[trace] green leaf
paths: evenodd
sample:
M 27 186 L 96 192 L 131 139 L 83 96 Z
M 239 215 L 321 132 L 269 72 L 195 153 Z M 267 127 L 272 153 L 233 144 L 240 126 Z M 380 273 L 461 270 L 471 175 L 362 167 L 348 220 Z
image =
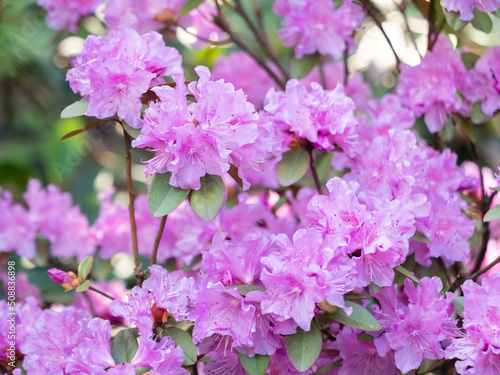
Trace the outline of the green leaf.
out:
M 84 280 L 86 279 L 91 270 L 93 262 L 93 257 L 91 256 L 86 256 L 80 263 L 78 267 L 78 277 Z
M 489 33 L 491 31 L 492 27 L 492 23 L 491 19 L 488 15 L 488 14 L 481 12 L 476 8 L 474 11 L 474 18 L 471 22 L 474 27 L 475 28 L 485 33 Z
M 112 340 L 111 347 L 111 354 L 116 364 L 126 363 L 130 363 L 134 357 L 138 349 L 137 337 L 137 333 L 135 329 L 131 328 L 120 331 Z
M 171 173 L 169 172 L 165 174 L 155 174 L 149 189 L 148 196 L 148 204 L 151 214 L 155 217 L 159 217 L 167 215 L 177 208 L 186 198 L 190 190 L 186 190 L 174 187 L 169 184 Z
M 444 13 L 446 20 L 447 23 L 453 31 L 458 31 L 464 28 L 468 23 L 463 21 L 459 19 L 459 13 L 453 12 L 449 12 L 445 10 L 444 9 Z
M 277 165 L 276 170 L 277 174 L 277 178 L 279 182 L 282 186 L 289 186 L 301 179 L 307 171 L 309 167 L 310 159 L 309 153 L 304 149 L 295 149 L 287 152 L 283 154 L 283 158 Z
M 76 292 L 83 292 L 89 289 L 90 283 L 89 279 L 88 281 L 87 279 L 85 282 L 80 285 L 76 288 Z
M 266 355 L 255 355 L 251 358 L 244 354 L 237 352 L 240 362 L 247 374 L 252 375 L 264 375 L 268 367 L 270 356 Z
M 365 332 L 362 332 L 358 335 L 357 340 L 360 341 L 373 341 L 373 336 L 371 336 Z
M 488 222 L 498 220 L 500 220 L 500 205 L 496 205 L 496 206 L 489 210 L 485 215 L 483 219 L 484 222 Z
M 172 327 L 170 328 L 164 328 L 165 335 L 166 335 L 172 338 L 177 346 L 182 348 L 184 355 L 184 361 L 183 366 L 189 366 L 195 364 L 197 360 L 197 349 L 194 343 L 193 343 L 191 335 L 185 331 L 178 328 Z
M 182 7 L 179 12 L 179 17 L 188 13 L 192 10 L 198 7 L 204 0 L 188 0 Z
M 299 371 L 305 371 L 313 365 L 317 359 L 321 351 L 322 345 L 322 335 L 319 327 L 314 318 L 311 323 L 311 328 L 307 332 L 298 327 L 296 334 L 285 336 L 285 342 L 288 355 L 294 367 Z
M 225 191 L 224 184 L 220 176 L 206 175 L 200 179 L 201 187 L 198 191 L 192 191 L 189 198 L 189 202 L 194 213 L 201 219 L 208 222 L 214 219 L 222 208 L 225 198 Z
M 69 118 L 78 117 L 83 115 L 87 112 L 89 104 L 89 100 L 81 100 L 79 101 L 74 103 L 64 108 L 60 115 L 61 118 Z
M 377 293 L 379 292 L 384 288 L 380 287 L 372 282 L 372 283 L 368 284 L 370 285 L 368 286 L 371 291 L 376 294 Z
M 233 289 L 237 288 L 240 295 L 245 296 L 250 292 L 253 291 L 266 291 L 267 289 L 266 287 L 254 285 L 248 285 L 244 284 L 246 285 L 236 285 L 226 286 L 227 289 Z
M 342 366 L 342 360 L 337 360 L 337 361 L 330 363 L 318 369 L 315 373 L 315 375 L 322 375 L 330 371 L 340 367 Z
M 290 71 L 293 78 L 299 79 L 307 76 L 318 63 L 320 58 L 320 54 L 314 54 L 312 55 L 306 55 L 301 59 L 297 59 L 293 58 L 290 63 Z
M 352 314 L 349 316 L 345 313 L 343 309 L 339 308 L 335 313 L 329 314 L 324 314 L 328 317 L 338 322 L 351 327 L 356 328 L 367 331 L 379 331 L 381 328 L 379 323 L 368 310 L 357 304 L 350 301 L 345 301 L 346 307 L 353 307 Z
M 468 52 L 470 53 L 462 53 L 461 56 L 462 61 L 464 64 L 467 70 L 469 70 L 473 69 L 477 61 L 480 56 L 476 54 L 472 53 Z
M 123 128 L 131 137 L 135 139 L 140 135 L 141 131 L 141 129 L 136 129 L 130 126 L 123 121 L 121 123 L 123 127 Z
M 473 143 L 475 144 L 477 140 L 475 129 L 475 127 L 471 120 L 467 118 L 460 116 L 457 115 L 455 118 L 457 119 L 456 123 L 457 127 L 462 134 L 468 141 Z
M 394 268 L 394 271 L 410 279 L 420 285 L 421 285 L 420 281 L 419 280 L 413 273 L 402 266 L 400 265 L 399 265 Z
M 427 237 L 420 232 L 416 231 L 415 231 L 414 235 L 409 239 L 411 240 L 427 244 L 430 244 L 431 242 Z
M 477 102 L 476 102 L 472 104 L 471 111 L 471 120 L 473 124 L 481 124 L 485 123 L 489 121 L 490 117 L 484 114 L 481 107 L 481 103 Z
M 464 317 L 464 297 L 462 296 L 457 296 L 459 297 L 455 297 L 452 301 L 452 305 L 455 311 L 460 317 Z

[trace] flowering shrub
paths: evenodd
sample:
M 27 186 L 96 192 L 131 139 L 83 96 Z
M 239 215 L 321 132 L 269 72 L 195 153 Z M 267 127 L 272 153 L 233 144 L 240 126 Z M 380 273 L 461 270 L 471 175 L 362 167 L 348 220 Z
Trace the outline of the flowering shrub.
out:
M 500 108 L 500 47 L 489 48 L 480 56 L 455 47 L 457 31 L 468 22 L 486 32 L 485 20 L 500 7 L 498 0 L 414 2 L 412 9 L 428 27 L 425 47 L 417 64 L 402 60 L 385 31 L 377 1 L 277 0 L 267 6 L 258 1 L 129 0 L 119 1 L 37 0 L 47 12 L 47 26 L 76 33 L 83 28 L 84 17 L 102 21 L 103 35 L 88 35 L 67 73 L 69 87 L 82 98 L 64 109 L 61 118 L 96 117 L 87 127 L 67 134 L 61 141 L 110 122 L 124 132 L 128 206 L 121 203 L 119 185 L 100 192 L 97 218 L 89 221 L 66 191 L 31 178 L 19 203 L 7 189 L 0 190 L 0 261 L 6 298 L 0 300 L 0 371 L 8 374 L 169 375 L 180 374 L 258 375 L 311 374 L 500 374 L 500 276 L 494 268 L 500 261 L 498 246 L 500 213 L 498 180 L 487 167 L 482 168 L 475 126 L 489 122 Z M 348 58 L 359 49 L 357 34 L 373 22 L 393 49 L 397 79 L 391 90 L 374 95 L 367 76 L 351 69 Z M 135 194 L 131 154 L 140 153 L 148 194 Z M 38 270 L 68 297 L 58 301 L 28 278 Z M 197 67 L 189 62 L 194 52 L 215 50 L 222 44 L 232 50 Z M 475 162 L 453 152 L 450 133 L 461 134 Z M 407 4 L 403 3 L 394 11 L 406 21 Z M 276 35 L 265 30 L 268 21 L 279 30 Z M 26 268 L 15 277 L 14 266 Z

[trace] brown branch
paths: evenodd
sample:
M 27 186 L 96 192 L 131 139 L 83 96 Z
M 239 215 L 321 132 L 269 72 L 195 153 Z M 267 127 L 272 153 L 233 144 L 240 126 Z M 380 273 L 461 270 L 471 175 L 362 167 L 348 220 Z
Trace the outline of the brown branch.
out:
M 115 300 L 115 298 L 95 288 L 91 286 L 89 286 L 89 290 L 90 290 L 99 294 L 113 301 Z
M 272 49 L 268 39 L 265 34 L 265 30 L 261 22 L 261 32 L 257 29 L 245 10 L 240 0 L 236 0 L 236 4 L 235 9 L 237 13 L 241 16 L 250 29 L 256 40 L 261 47 L 264 52 L 270 59 L 278 68 L 287 82 L 290 78 L 290 75 L 288 73 L 283 67 L 279 61 L 276 55 Z
M 220 27 L 224 31 L 228 34 L 233 43 L 234 43 L 240 48 L 251 56 L 269 75 L 283 90 L 285 88 L 285 84 L 270 68 L 262 58 L 253 51 L 232 31 L 227 22 L 223 14 L 218 1 L 215 2 L 218 12 L 217 16 L 214 17 L 214 23 Z
M 391 49 L 396 60 L 396 69 L 399 74 L 399 72 L 400 58 L 399 58 L 391 41 L 384 29 L 378 17 L 370 6 L 370 4 L 369 0 L 363 0 L 363 6 L 366 12 L 375 23 L 382 33 L 389 45 Z
M 309 153 L 310 159 L 310 167 L 311 173 L 313 177 L 316 188 L 319 194 L 323 195 L 323 190 L 321 184 L 316 168 L 314 158 L 313 149 L 314 151 L 314 147 L 310 142 L 306 147 L 307 152 Z
M 153 249 L 151 255 L 150 262 L 150 266 L 156 263 L 157 258 L 157 254 L 159 246 L 162 236 L 168 215 L 164 215 L 161 219 L 160 225 L 158 230 Z
M 123 130 L 124 134 L 125 148 L 126 164 L 127 184 L 127 188 L 129 199 L 129 211 L 131 231 L 133 246 L 133 253 L 135 266 L 134 271 L 135 276 L 136 280 L 136 284 L 140 286 L 144 278 L 144 274 L 141 269 L 142 267 L 139 261 L 138 243 L 137 234 L 137 230 L 135 218 L 134 201 L 134 197 L 132 181 L 132 172 L 131 149 L 131 138 L 124 128 Z

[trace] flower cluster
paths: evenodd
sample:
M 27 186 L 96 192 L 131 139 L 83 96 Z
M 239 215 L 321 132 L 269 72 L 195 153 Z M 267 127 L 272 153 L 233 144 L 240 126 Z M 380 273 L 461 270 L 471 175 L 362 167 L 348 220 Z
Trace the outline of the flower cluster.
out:
M 446 348 L 446 358 L 457 358 L 456 369 L 459 374 L 496 374 L 500 368 L 500 314 L 498 302 L 499 294 L 500 273 L 487 278 L 483 278 L 481 286 L 469 279 L 462 287 L 464 294 L 464 308 L 463 333 Z
M 37 4 L 43 8 L 47 13 L 46 22 L 48 26 L 54 29 L 59 30 L 67 29 L 73 33 L 78 32 L 78 24 L 81 18 L 89 15 L 95 12 L 97 8 L 102 2 L 102 0 L 37 0 Z
M 328 0 L 276 0 L 273 5 L 274 12 L 285 19 L 279 35 L 286 47 L 294 47 L 296 57 L 300 59 L 304 56 L 318 52 L 324 55 L 329 55 L 336 60 L 340 59 L 345 49 L 351 49 L 353 45 L 352 32 L 360 26 L 364 17 L 364 13 L 361 7 L 350 0 L 345 1 L 336 9 L 333 2 Z
M 165 46 L 162 36 L 154 31 L 141 35 L 131 29 L 126 29 L 122 31 L 112 31 L 106 37 L 92 36 L 88 37 L 81 52 L 76 56 L 74 68 L 68 71 L 67 78 L 73 91 L 82 95 L 84 99 L 90 100 L 86 115 L 102 119 L 117 115 L 128 123 L 131 127 L 137 128 L 141 126 L 141 96 L 149 90 L 152 86 L 164 83 L 163 77 L 171 75 L 175 67 L 180 66 L 182 59 L 177 50 L 173 48 Z
M 264 162 L 273 144 L 273 133 L 265 130 L 271 125 L 260 119 L 253 105 L 248 102 L 242 90 L 235 90 L 234 86 L 221 80 L 217 81 L 210 81 L 210 71 L 205 67 L 196 67 L 196 71 L 199 76 L 199 80 L 188 85 L 189 91 L 197 102 L 188 104 L 187 99 L 188 93 L 184 83 L 184 76 L 180 69 L 174 70 L 175 88 L 167 86 L 158 87 L 153 90 L 160 100 L 156 102 L 151 102 L 144 115 L 145 119 L 141 134 L 133 143 L 134 147 L 149 148 L 155 151 L 155 157 L 146 162 L 145 174 L 172 172 L 171 185 L 186 189 L 198 190 L 200 186 L 200 178 L 207 174 L 221 175 L 229 171 L 231 164 L 236 167 L 246 189 L 249 187 L 243 169 Z M 260 142 L 255 142 L 258 136 Z
M 28 206 L 28 210 L 17 204 L 13 204 L 9 193 L 5 192 L 0 200 L 0 207 L 2 207 L 2 218 L 0 224 L 1 233 L 0 238 L 0 251 L 7 252 L 15 251 L 19 254 L 30 259 L 34 259 L 37 237 L 37 233 L 49 241 L 52 256 L 69 257 L 75 256 L 81 259 L 94 253 L 95 248 L 89 235 L 89 226 L 87 218 L 81 213 L 78 206 L 72 206 L 72 200 L 69 193 L 61 193 L 55 185 L 49 185 L 46 190 L 42 188 L 41 183 L 37 180 L 30 180 L 27 191 L 23 196 Z

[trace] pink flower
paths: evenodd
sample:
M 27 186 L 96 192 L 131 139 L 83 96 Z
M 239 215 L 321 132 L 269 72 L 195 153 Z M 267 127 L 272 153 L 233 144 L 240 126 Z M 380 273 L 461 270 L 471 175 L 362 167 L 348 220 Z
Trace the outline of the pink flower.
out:
M 474 10 L 477 9 L 482 12 L 493 12 L 497 11 L 500 6 L 500 0 L 443 0 L 442 4 L 447 11 L 452 12 L 456 12 L 460 13 L 460 20 L 468 22 L 474 18 Z
M 89 236 L 90 230 L 87 218 L 80 211 L 79 206 L 72 206 L 72 200 L 69 193 L 61 193 L 57 187 L 53 185 L 49 185 L 46 190 L 42 188 L 41 183 L 37 180 L 30 180 L 28 184 L 28 188 L 24 196 L 29 208 L 29 221 L 32 226 L 40 231 L 41 235 L 49 240 L 51 244 L 51 252 L 53 256 L 58 256 L 67 258 L 75 256 L 80 260 L 86 256 L 93 255 L 95 248 L 91 236 Z
M 418 116 L 424 115 L 425 122 L 430 132 L 435 133 L 442 129 L 449 114 L 456 113 L 466 114 L 469 109 L 468 104 L 456 94 L 465 89 L 470 76 L 462 62 L 459 52 L 452 49 L 449 41 L 444 37 L 440 37 L 431 52 L 424 57 L 419 65 L 413 67 L 402 66 L 396 91 L 406 105 Z
M 332 56 L 336 60 L 340 59 L 344 50 L 352 47 L 353 41 L 351 36 L 352 32 L 358 28 L 364 18 L 364 13 L 360 6 L 348 0 L 343 2 L 337 9 L 330 0 L 276 0 L 273 5 L 273 11 L 284 18 L 283 27 L 279 34 L 286 47 L 295 47 L 295 56 L 300 59 L 305 55 L 314 54 L 317 50 L 320 54 Z
M 277 85 L 263 68 L 254 61 L 246 52 L 231 52 L 228 56 L 221 56 L 216 59 L 212 73 L 212 79 L 217 80 L 222 79 L 233 84 L 236 89 L 242 89 L 247 96 L 249 102 L 255 105 L 256 108 L 262 108 L 267 91 L 273 86 L 277 90 Z
M 497 374 L 500 367 L 500 310 L 498 306 L 500 278 L 500 273 L 483 279 L 481 286 L 470 280 L 466 281 L 462 287 L 464 294 L 464 315 L 463 328 L 465 332 L 462 336 L 452 341 L 451 345 L 446 348 L 446 358 L 457 358 L 456 369 L 459 374 Z
M 244 177 L 242 170 L 253 163 L 262 163 L 270 144 L 266 137 L 258 138 L 262 134 L 258 120 L 258 115 L 241 90 L 235 90 L 233 85 L 222 81 L 210 81 L 210 71 L 205 67 L 196 67 L 196 71 L 200 77 L 198 81 L 189 84 L 189 90 L 197 101 L 188 106 L 186 98 L 187 91 L 184 85 L 184 78 L 180 68 L 175 71 L 176 88 L 162 86 L 152 90 L 161 98 L 159 102 L 151 103 L 145 114 L 145 124 L 140 135 L 133 143 L 134 147 L 149 147 L 156 153 L 155 157 L 146 162 L 145 174 L 172 172 L 171 185 L 185 189 L 199 190 L 200 186 L 200 178 L 206 174 L 221 175 L 229 170 L 231 163 L 239 169 L 239 174 Z M 250 184 L 246 183 L 243 188 L 248 188 Z
M 343 148 L 346 153 L 351 154 L 358 139 L 357 128 L 357 122 L 354 116 L 355 107 L 353 101 L 344 94 L 343 86 L 338 84 L 334 90 L 326 91 L 318 84 L 313 82 L 309 89 L 302 83 L 292 78 L 287 84 L 284 92 L 276 92 L 272 88 L 267 95 L 264 108 L 267 113 L 273 116 L 274 123 L 284 132 L 293 132 L 297 138 L 305 138 L 314 144 L 315 148 L 323 150 L 332 150 L 336 144 Z
M 227 289 L 220 283 L 213 284 L 209 282 L 206 288 L 198 292 L 193 296 L 192 300 L 194 308 L 187 317 L 194 322 L 193 340 L 196 342 L 201 342 L 206 338 L 210 337 L 215 334 L 224 336 L 227 335 L 234 340 L 234 346 L 253 346 L 252 334 L 255 330 L 255 306 L 246 302 L 244 298 L 240 296 L 237 289 Z
M 164 81 L 162 77 L 172 74 L 174 66 L 179 66 L 182 60 L 176 49 L 165 46 L 162 36 L 154 31 L 142 36 L 132 29 L 126 29 L 122 31 L 111 31 L 105 38 L 90 36 L 86 41 L 83 49 L 77 56 L 75 60 L 75 67 L 68 71 L 67 78 L 74 92 L 80 92 L 84 98 L 91 100 L 86 115 L 103 119 L 116 114 L 131 126 L 137 128 L 141 126 L 141 96 L 151 87 Z
M 46 22 L 49 27 L 56 30 L 60 30 L 67 29 L 73 33 L 78 32 L 78 23 L 81 18 L 93 13 L 102 2 L 102 0 L 37 0 L 37 4 L 43 8 L 44 8 L 47 13 Z
M 3 212 L 0 216 L 0 252 L 10 252 L 14 251 L 21 256 L 31 259 L 35 258 L 35 242 L 38 228 L 30 223 L 28 211 L 19 204 L 13 204 L 11 192 L 0 190 L 0 212 Z

